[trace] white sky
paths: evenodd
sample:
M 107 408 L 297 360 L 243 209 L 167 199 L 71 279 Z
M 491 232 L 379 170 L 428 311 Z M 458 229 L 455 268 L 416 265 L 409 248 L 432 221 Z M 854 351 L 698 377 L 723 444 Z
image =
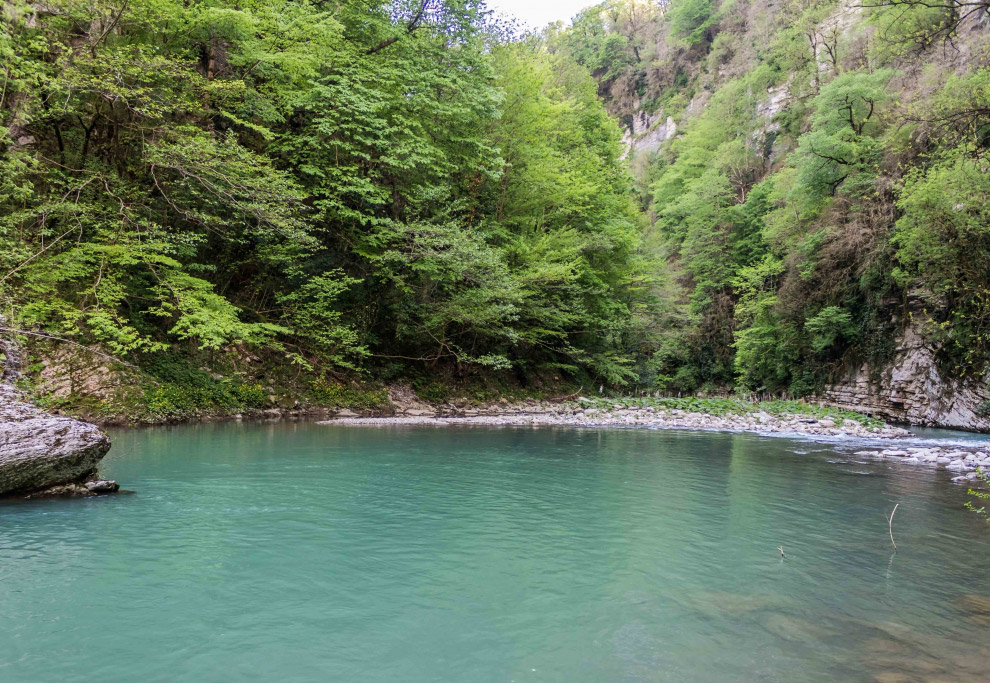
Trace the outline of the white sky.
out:
M 531 28 L 538 29 L 553 21 L 560 20 L 567 22 L 582 9 L 596 3 L 597 0 L 487 0 L 487 7 L 506 14 L 515 16 Z

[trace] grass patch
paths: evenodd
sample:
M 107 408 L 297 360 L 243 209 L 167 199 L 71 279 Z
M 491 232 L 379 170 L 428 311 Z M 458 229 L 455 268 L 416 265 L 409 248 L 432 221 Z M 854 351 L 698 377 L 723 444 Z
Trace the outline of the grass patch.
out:
M 324 407 L 340 407 L 375 410 L 387 408 L 389 404 L 388 393 L 384 387 L 371 389 L 354 387 L 339 383 L 322 380 L 313 383 L 307 392 L 307 397 L 316 405 Z
M 435 381 L 430 382 L 421 379 L 413 380 L 412 387 L 417 397 L 422 401 L 433 404 L 439 404 L 448 402 L 453 394 L 452 388 L 443 382 Z
M 139 416 L 143 421 L 164 422 L 185 419 L 206 413 L 229 413 L 244 410 L 264 408 L 269 402 L 261 383 L 243 383 L 221 380 L 199 385 L 184 385 L 168 383 L 145 389 L 142 404 L 138 409 L 145 414 Z

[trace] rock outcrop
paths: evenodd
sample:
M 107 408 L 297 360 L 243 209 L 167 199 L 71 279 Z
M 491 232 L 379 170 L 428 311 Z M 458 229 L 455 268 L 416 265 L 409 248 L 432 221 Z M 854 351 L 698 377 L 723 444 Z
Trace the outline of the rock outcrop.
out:
M 633 118 L 631 127 L 625 130 L 622 140 L 624 151 L 621 158 L 625 158 L 635 152 L 650 152 L 658 150 L 664 142 L 676 134 L 677 126 L 672 117 L 668 116 L 664 119 L 663 111 L 652 115 L 640 111 Z
M 95 469 L 110 447 L 109 437 L 96 426 L 70 418 L 53 416 L 28 403 L 14 387 L 0 383 L 0 495 L 48 493 L 52 495 L 94 495 L 116 491 L 116 483 L 99 480 Z
M 927 343 L 920 329 L 920 322 L 908 327 L 899 342 L 894 362 L 877 374 L 867 366 L 859 367 L 829 389 L 821 397 L 824 402 L 843 408 L 871 414 L 889 421 L 925 426 L 945 427 L 978 431 L 990 431 L 990 388 L 978 381 L 946 377 L 939 371 L 934 351 Z

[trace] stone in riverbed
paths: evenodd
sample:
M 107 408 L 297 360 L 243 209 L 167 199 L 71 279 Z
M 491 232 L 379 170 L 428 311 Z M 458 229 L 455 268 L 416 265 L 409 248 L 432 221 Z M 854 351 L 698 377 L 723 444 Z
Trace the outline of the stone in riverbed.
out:
M 978 614 L 985 614 L 990 615 L 990 596 L 986 596 L 977 594 L 967 594 L 962 596 L 955 601 L 958 606 L 971 613 Z
M 49 498 L 84 497 L 91 497 L 116 493 L 119 489 L 119 485 L 113 480 L 96 480 L 82 483 L 72 483 L 54 486 L 25 495 L 26 499 Z
M 99 479 L 85 482 L 84 486 L 90 493 L 97 494 L 103 494 L 114 493 L 119 490 L 119 486 L 116 481 Z
M 96 426 L 70 418 L 52 416 L 26 402 L 13 386 L 0 384 L 0 495 L 33 492 L 57 486 L 74 485 L 95 473 L 97 465 L 110 448 L 109 438 Z M 89 490 L 80 485 L 83 490 L 90 494 Z

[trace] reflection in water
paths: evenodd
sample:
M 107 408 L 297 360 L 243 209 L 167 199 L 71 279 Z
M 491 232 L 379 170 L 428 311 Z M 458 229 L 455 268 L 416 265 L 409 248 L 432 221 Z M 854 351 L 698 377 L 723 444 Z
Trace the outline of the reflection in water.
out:
M 744 435 L 618 429 L 338 428 L 301 423 L 204 425 L 118 432 L 105 469 L 136 495 L 85 501 L 46 501 L 0 508 L 0 680 L 554 681 L 788 681 L 985 681 L 990 621 L 990 527 L 961 508 L 966 492 L 950 484 L 946 474 L 888 462 L 859 462 L 850 446 Z M 896 504 L 898 553 L 892 555 L 884 514 Z

